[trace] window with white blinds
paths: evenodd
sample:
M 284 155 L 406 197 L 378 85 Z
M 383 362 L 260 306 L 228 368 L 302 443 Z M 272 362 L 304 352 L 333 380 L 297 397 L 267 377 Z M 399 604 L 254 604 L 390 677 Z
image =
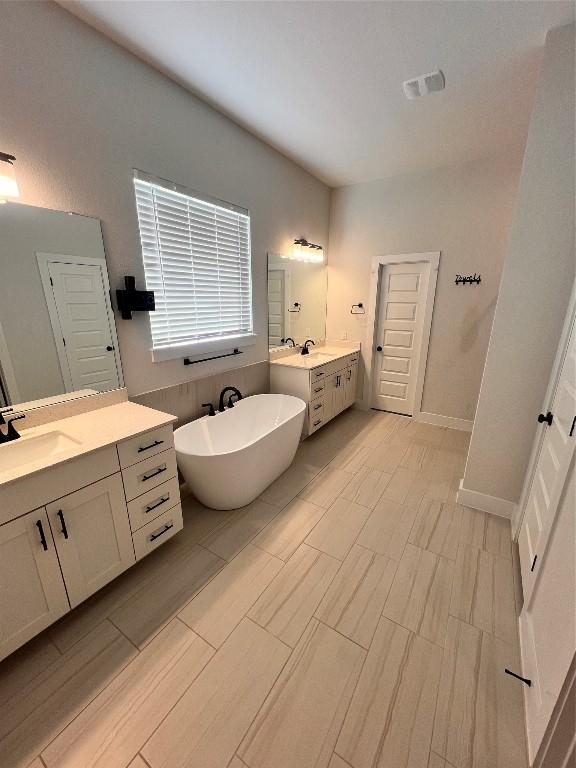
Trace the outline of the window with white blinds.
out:
M 147 289 L 154 291 L 156 310 L 150 313 L 153 353 L 154 360 L 159 360 L 241 346 L 253 342 L 250 228 L 250 218 L 247 211 L 225 203 L 195 196 L 171 185 L 163 185 L 137 174 L 134 180 L 140 236 Z

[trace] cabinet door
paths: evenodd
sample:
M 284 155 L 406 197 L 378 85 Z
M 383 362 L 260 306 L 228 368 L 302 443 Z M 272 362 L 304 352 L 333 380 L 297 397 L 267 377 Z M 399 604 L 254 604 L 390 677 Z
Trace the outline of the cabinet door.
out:
M 45 509 L 41 508 L 0 527 L 0 660 L 51 624 L 70 609 L 59 564 Z
M 334 376 L 335 383 L 334 388 L 334 411 L 333 415 L 336 416 L 345 409 L 346 405 L 346 368 L 337 372 Z
M 125 498 L 120 474 L 115 474 L 48 505 L 47 510 L 71 605 L 75 606 L 109 582 L 135 562 L 135 558 Z
M 352 406 L 356 399 L 356 395 L 358 371 L 358 366 L 355 364 L 347 369 L 345 379 L 345 387 L 346 391 L 345 398 L 345 403 L 346 407 Z

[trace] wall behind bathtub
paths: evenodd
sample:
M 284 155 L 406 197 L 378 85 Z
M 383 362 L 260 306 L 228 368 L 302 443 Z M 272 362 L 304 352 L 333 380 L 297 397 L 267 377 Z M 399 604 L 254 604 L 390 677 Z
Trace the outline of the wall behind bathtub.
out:
M 267 251 L 285 252 L 295 236 L 304 235 L 312 241 L 327 244 L 330 190 L 310 174 L 187 91 L 52 2 L 2 3 L 0 33 L 2 76 L 0 80 L 0 150 L 15 154 L 22 203 L 71 211 L 101 218 L 112 288 L 122 287 L 124 274 L 135 274 L 139 286 L 144 284 L 132 181 L 133 167 L 245 207 L 251 211 L 256 343 L 242 354 L 242 374 L 229 373 L 222 381 L 262 391 L 267 387 L 268 325 L 267 321 Z M 216 379 L 231 366 L 227 359 L 185 368 L 181 360 L 151 363 L 149 323 L 146 313 L 137 313 L 131 322 L 116 318 L 125 380 L 130 396 L 156 391 L 150 405 L 189 396 L 194 387 L 184 383 L 203 378 Z

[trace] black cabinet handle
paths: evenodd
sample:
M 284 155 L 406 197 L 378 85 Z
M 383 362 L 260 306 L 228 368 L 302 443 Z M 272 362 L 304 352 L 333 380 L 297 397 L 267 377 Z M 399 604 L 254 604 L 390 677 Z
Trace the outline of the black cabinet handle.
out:
M 173 527 L 173 523 L 172 523 L 165 525 L 163 529 L 156 533 L 149 536 L 149 541 L 151 542 L 155 540 L 163 535 L 169 530 Z
M 322 421 L 321 419 L 316 421 L 313 424 L 314 427 L 319 425 L 319 423 L 320 425 Z
M 170 496 L 169 494 L 164 497 L 160 498 L 155 504 L 148 506 L 144 509 L 144 513 L 148 513 L 153 510 L 165 503 L 165 502 L 169 500 Z
M 323 387 L 318 387 L 314 389 L 314 392 L 317 393 L 322 391 L 323 389 Z
M 317 410 L 321 408 L 322 406 L 322 404 L 318 404 L 314 406 L 314 410 Z
M 553 415 L 549 410 L 546 415 L 545 415 L 541 413 L 539 414 L 537 419 L 539 423 L 547 423 L 549 427 L 550 426 L 552 425 L 553 421 Z
M 38 520 L 35 524 L 38 529 L 40 537 L 40 541 L 41 545 L 42 546 L 44 551 L 48 551 L 48 547 L 41 520 Z
M 106 351 L 112 351 L 116 348 L 112 345 L 108 345 L 106 348 Z
M 146 481 L 166 471 L 167 467 L 165 465 L 164 467 L 160 467 L 158 468 L 154 471 L 147 475 L 143 475 L 141 479 L 142 481 Z
M 69 538 L 64 516 L 62 510 L 58 510 L 57 515 L 57 516 L 60 520 L 61 526 L 61 532 L 66 540 Z
M 138 453 L 143 452 L 155 447 L 164 443 L 164 441 L 162 440 L 155 440 L 152 444 L 138 448 Z
M 569 437 L 571 437 L 575 434 L 574 433 L 576 426 L 576 415 L 573 420 L 569 434 Z
M 536 564 L 538 555 L 536 554 L 533 559 L 531 566 L 530 571 L 533 572 Z

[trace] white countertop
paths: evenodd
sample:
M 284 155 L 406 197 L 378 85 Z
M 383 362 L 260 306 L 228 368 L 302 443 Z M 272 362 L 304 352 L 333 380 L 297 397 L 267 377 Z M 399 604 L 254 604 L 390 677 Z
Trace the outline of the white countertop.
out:
M 344 347 L 325 345 L 327 346 L 310 347 L 310 353 L 303 356 L 300 352 L 270 360 L 270 365 L 276 365 L 307 369 L 310 370 L 321 366 L 338 359 L 360 351 L 360 345 L 354 346 L 352 345 Z
M 18 421 L 14 425 L 21 434 L 21 439 L 0 445 L 0 486 L 47 469 L 161 426 L 175 422 L 177 417 L 127 401 L 118 404 L 94 410 L 27 429 L 22 428 L 22 422 Z M 8 456 L 12 447 L 50 433 L 59 433 L 65 437 L 63 450 L 42 457 L 35 461 L 30 461 L 10 468 L 3 467 L 3 457 Z

